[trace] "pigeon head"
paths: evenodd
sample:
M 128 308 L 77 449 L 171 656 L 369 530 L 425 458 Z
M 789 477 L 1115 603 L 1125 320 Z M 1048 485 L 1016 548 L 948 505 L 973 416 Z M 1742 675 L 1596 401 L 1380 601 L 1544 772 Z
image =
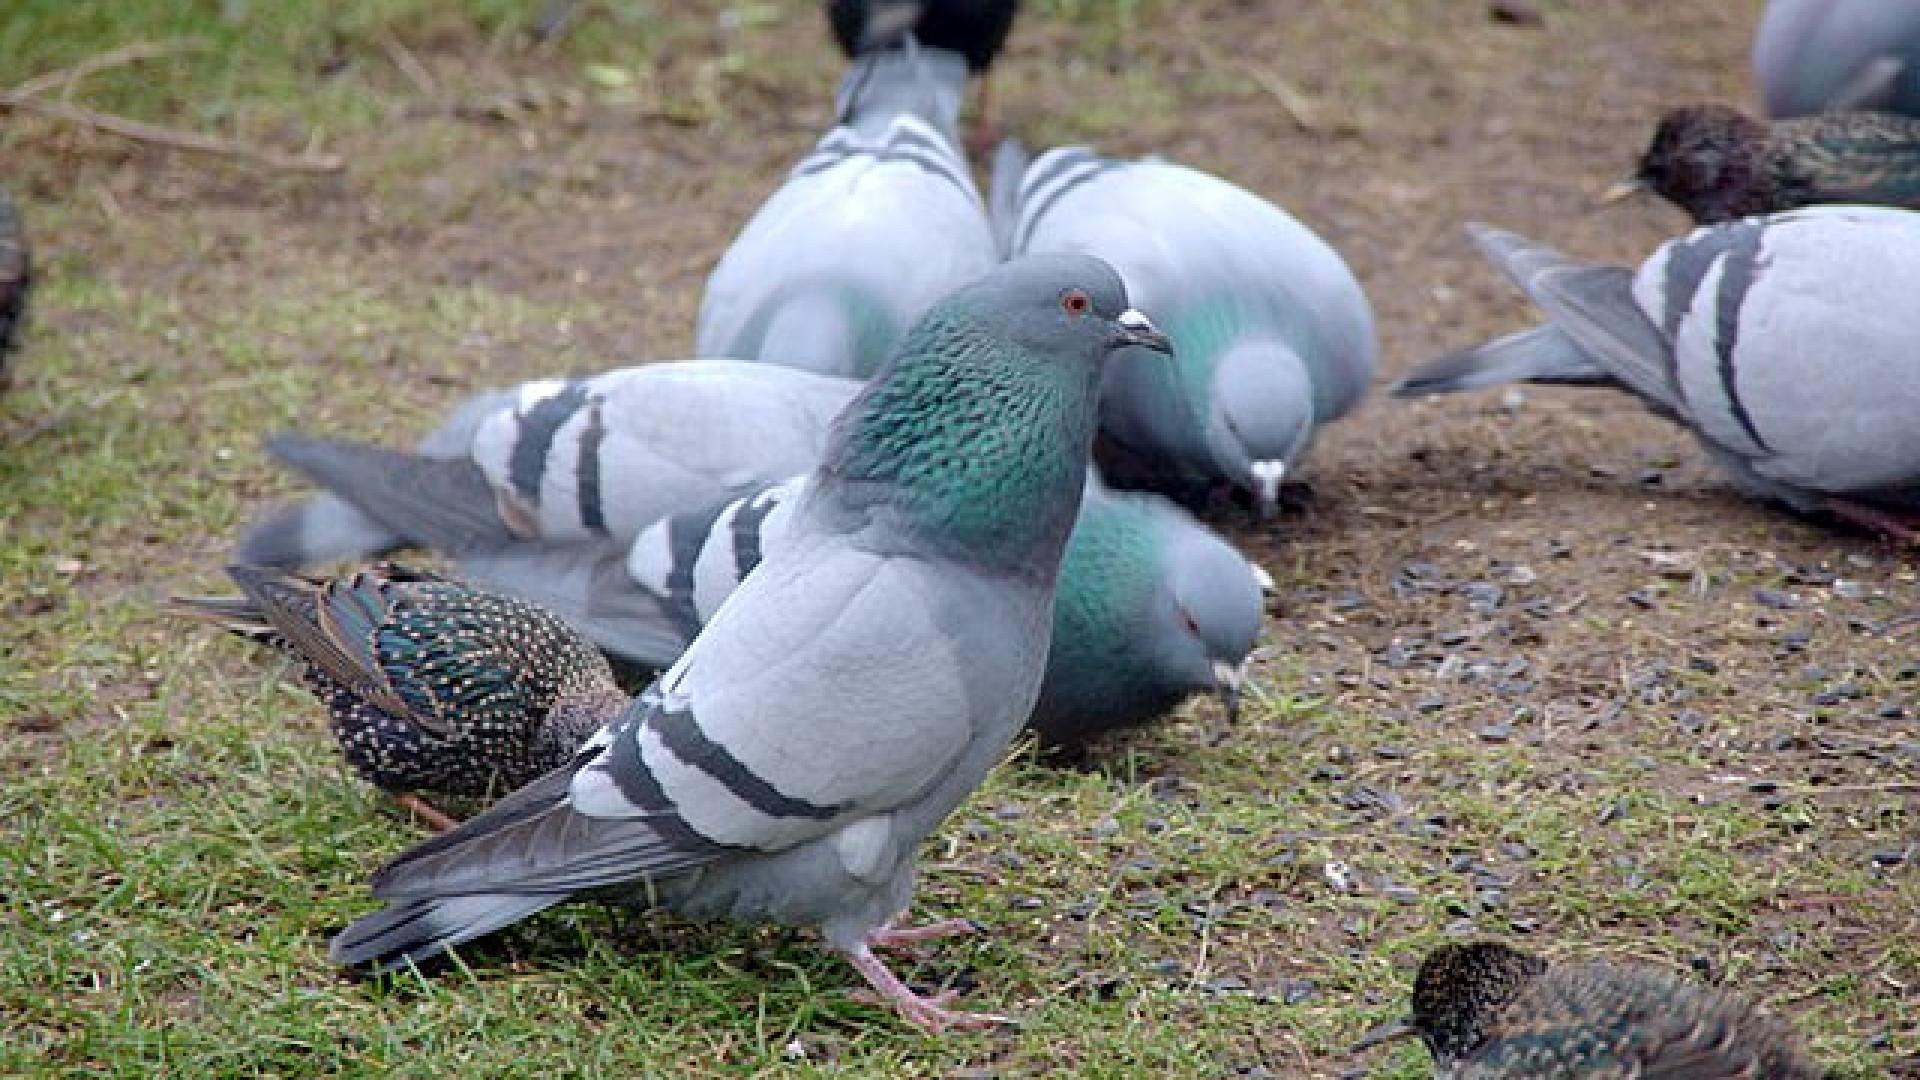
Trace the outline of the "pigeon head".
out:
M 1161 668 L 1179 674 L 1188 690 L 1210 690 L 1220 696 L 1229 720 L 1236 719 L 1247 660 L 1259 635 L 1263 612 L 1263 594 L 1259 578 L 1248 560 L 1217 535 L 1197 527 L 1173 531 L 1169 539 L 1166 586 L 1155 614 L 1155 651 Z
M 1302 454 L 1314 430 L 1314 403 L 1312 383 L 1306 367 L 1288 345 L 1270 338 L 1241 341 L 1222 354 L 1212 373 L 1212 390 L 1191 397 L 1209 410 L 1205 426 L 1207 449 L 1220 473 L 1253 495 L 1258 516 L 1264 520 L 1277 508 L 1280 485 L 1292 463 Z
M 1703 225 L 1775 210 L 1778 197 L 1765 150 L 1768 131 L 1765 125 L 1734 108 L 1715 103 L 1676 108 L 1663 116 L 1633 178 L 1609 193 L 1616 196 L 1643 186 L 1675 204 Z
M 1170 353 L 1168 342 L 1144 315 L 1128 306 L 1126 288 L 1111 266 L 1082 255 L 1042 255 L 1013 260 L 940 301 L 911 329 L 870 383 L 837 420 L 821 472 L 842 503 L 860 508 L 885 502 L 921 540 L 1001 565 L 1023 566 L 1033 551 L 1063 544 L 1076 512 L 1089 456 L 1102 369 L 1113 354 L 1133 346 Z
M 1438 1065 L 1446 1066 L 1470 1054 L 1486 1038 L 1490 1023 L 1548 969 L 1547 961 L 1492 940 L 1443 945 L 1425 957 L 1414 982 L 1410 1026 L 1421 1036 Z
M 1222 696 L 1230 713 L 1236 708 L 1243 668 L 1260 628 L 1263 591 L 1250 562 L 1178 506 L 1156 495 L 1107 490 L 1090 477 L 1080 517 L 1068 545 L 1055 612 L 1053 647 L 1034 727 L 1048 743 L 1071 744 L 1104 731 L 1147 722 L 1196 693 L 1213 692 Z

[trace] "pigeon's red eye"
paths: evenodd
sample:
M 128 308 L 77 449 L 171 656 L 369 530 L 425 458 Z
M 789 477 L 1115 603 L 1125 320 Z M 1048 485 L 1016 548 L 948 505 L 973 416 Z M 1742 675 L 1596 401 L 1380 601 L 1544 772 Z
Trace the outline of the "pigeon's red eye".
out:
M 1082 316 L 1090 309 L 1091 301 L 1085 292 L 1075 289 L 1064 293 L 1061 298 L 1061 304 L 1064 310 L 1075 316 Z

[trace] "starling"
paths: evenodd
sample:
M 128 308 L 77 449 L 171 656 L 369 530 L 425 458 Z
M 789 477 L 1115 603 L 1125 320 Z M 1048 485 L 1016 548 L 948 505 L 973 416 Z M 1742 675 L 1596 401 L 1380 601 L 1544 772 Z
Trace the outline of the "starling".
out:
M 1657 970 L 1590 964 L 1557 965 L 1494 941 L 1443 945 L 1424 960 L 1414 983 L 1411 1017 L 1363 1039 L 1362 1046 L 1418 1034 L 1433 1055 L 1436 1080 L 1775 1080 L 1814 1080 L 1819 1074 L 1788 1027 L 1735 998 Z
M 228 568 L 245 597 L 177 599 L 179 610 L 286 653 L 304 663 L 303 682 L 328 707 L 331 729 L 349 766 L 439 830 L 456 822 L 415 793 L 480 799 L 505 793 L 569 761 L 582 742 L 628 703 L 605 658 L 591 642 L 557 616 L 529 602 L 472 588 L 422 571 L 385 567 L 329 579 L 310 578 L 245 565 Z
M 1634 176 L 1618 184 L 1606 194 L 1610 202 L 1644 187 L 1678 206 L 1702 225 L 1822 203 L 1866 203 L 1920 209 L 1920 118 L 1873 112 L 1824 113 L 1766 124 L 1723 104 L 1704 104 L 1673 109 L 1662 118 Z

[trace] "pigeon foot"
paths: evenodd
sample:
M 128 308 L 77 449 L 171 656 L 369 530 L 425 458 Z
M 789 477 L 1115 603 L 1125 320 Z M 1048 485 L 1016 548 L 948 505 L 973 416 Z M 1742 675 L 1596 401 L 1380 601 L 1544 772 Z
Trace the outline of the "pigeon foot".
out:
M 950 1030 L 981 1030 L 1012 1024 L 1012 1018 L 994 1014 L 965 1012 L 946 1008 L 957 996 L 957 991 L 947 989 L 930 996 L 920 995 L 905 984 L 864 943 L 848 953 L 849 960 L 871 986 L 876 996 L 894 1007 L 908 1023 L 930 1033 L 938 1033 Z
M 408 793 L 392 796 L 396 805 L 408 811 L 432 831 L 438 833 L 450 831 L 460 824 L 459 820 L 440 810 L 418 795 Z

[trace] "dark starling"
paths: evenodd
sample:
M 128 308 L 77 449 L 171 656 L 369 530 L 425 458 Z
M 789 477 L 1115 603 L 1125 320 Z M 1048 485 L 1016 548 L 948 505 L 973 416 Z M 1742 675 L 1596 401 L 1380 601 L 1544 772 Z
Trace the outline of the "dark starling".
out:
M 228 568 L 245 597 L 177 599 L 178 609 L 286 653 L 304 663 L 303 681 L 328 708 L 333 733 L 347 762 L 367 781 L 392 794 L 434 827 L 448 828 L 454 821 L 413 793 L 421 792 L 465 798 L 496 797 L 568 762 L 582 742 L 628 703 L 600 650 L 563 620 L 532 603 L 475 589 L 428 573 L 389 567 L 323 580 L 256 567 Z
M 1920 209 L 1920 118 L 1873 112 L 1824 113 L 1766 124 L 1726 105 L 1708 104 L 1671 109 L 1662 119 L 1635 175 L 1608 193 L 1614 199 L 1640 188 L 1650 189 L 1683 209 L 1701 225 L 1821 203 L 1868 203 Z
M 0 390 L 4 390 L 10 382 L 6 359 L 14 347 L 23 316 L 31 283 L 31 258 L 26 236 L 16 208 L 4 192 L 0 192 Z
M 1369 1036 L 1363 1046 L 1418 1033 L 1432 1053 L 1437 1080 L 1768 1080 L 1813 1080 L 1820 1075 L 1788 1027 L 1733 997 L 1657 970 L 1593 964 L 1556 965 L 1494 941 L 1444 945 L 1424 959 L 1414 983 L 1411 1016 L 1403 1023 Z

